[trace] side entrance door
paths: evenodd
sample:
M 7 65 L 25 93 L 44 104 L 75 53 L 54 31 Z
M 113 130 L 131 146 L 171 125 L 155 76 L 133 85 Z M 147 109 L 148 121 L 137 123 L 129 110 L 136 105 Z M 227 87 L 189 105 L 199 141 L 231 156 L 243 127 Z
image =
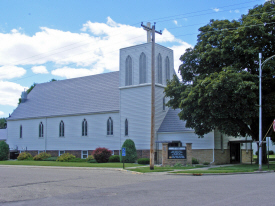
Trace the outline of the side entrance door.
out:
M 237 164 L 235 163 L 240 163 L 240 143 L 238 143 L 230 142 L 230 163 Z

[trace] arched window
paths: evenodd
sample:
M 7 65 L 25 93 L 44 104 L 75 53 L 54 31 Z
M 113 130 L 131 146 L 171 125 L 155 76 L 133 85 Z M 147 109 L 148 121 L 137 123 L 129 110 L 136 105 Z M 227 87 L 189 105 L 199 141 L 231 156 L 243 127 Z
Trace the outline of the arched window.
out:
M 146 83 L 146 55 L 142 52 L 139 59 L 139 82 L 140 84 L 145 83 Z
M 128 55 L 127 59 L 126 57 L 126 61 L 125 76 L 125 86 L 132 85 L 132 58 Z
M 61 120 L 59 127 L 59 137 L 64 137 L 64 122 Z
M 126 118 L 125 123 L 125 136 L 128 136 L 128 120 Z
M 162 84 L 162 58 L 160 54 L 158 54 L 157 61 L 157 83 Z
M 166 80 L 170 80 L 170 67 L 168 55 L 165 60 L 165 66 L 166 76 Z
M 43 123 L 41 122 L 40 121 L 39 128 L 39 137 L 43 137 L 44 135 Z
M 22 125 L 20 125 L 20 138 L 22 138 Z
M 87 136 L 87 122 L 85 118 L 82 122 L 82 136 Z
M 113 135 L 113 121 L 111 117 L 109 117 L 109 119 L 107 121 L 107 135 Z

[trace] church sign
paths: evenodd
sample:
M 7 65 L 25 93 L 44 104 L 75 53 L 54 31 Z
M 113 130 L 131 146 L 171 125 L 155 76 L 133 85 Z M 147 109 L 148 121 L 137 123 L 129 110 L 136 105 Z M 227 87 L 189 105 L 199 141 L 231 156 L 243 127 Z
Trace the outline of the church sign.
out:
M 169 147 L 168 150 L 168 159 L 186 159 L 186 147 Z

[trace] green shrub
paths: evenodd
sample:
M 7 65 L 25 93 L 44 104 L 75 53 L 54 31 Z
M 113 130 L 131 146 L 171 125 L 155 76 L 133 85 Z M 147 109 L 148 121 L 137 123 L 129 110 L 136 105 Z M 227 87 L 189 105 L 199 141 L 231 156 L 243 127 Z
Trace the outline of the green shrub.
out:
M 9 145 L 4 141 L 0 141 L 0 161 L 5 160 L 9 159 L 8 158 L 9 152 Z
M 90 163 L 96 163 L 98 162 L 94 159 L 90 159 L 90 160 L 86 162 Z
M 195 159 L 197 158 L 192 158 L 192 164 L 199 164 L 199 160 Z
M 64 162 L 68 162 L 70 160 L 75 159 L 75 156 L 69 153 L 66 153 L 62 154 L 62 155 L 58 157 L 56 161 Z
M 50 157 L 48 158 L 41 160 L 43 161 L 56 161 L 58 157 Z
M 42 161 L 43 160 L 51 157 L 51 155 L 44 152 L 41 153 L 33 157 L 35 158 L 32 158 L 36 161 Z
M 120 158 L 119 155 L 113 155 L 109 158 L 109 162 L 120 162 Z
M 184 166 L 180 163 L 177 163 L 173 166 L 176 167 L 181 167 Z
M 86 162 L 86 159 L 76 158 L 68 160 L 68 162 Z
M 22 154 L 21 152 L 17 158 L 19 160 L 33 160 L 33 158 L 31 154 L 27 152 L 22 152 Z
M 258 151 L 257 152 L 256 150 L 255 155 L 258 155 Z
M 210 163 L 208 162 L 204 162 L 203 165 L 210 165 Z
M 274 151 L 270 150 L 269 153 L 269 155 L 274 155 Z
M 137 163 L 140 164 L 150 164 L 150 159 L 148 158 L 141 158 L 137 160 Z
M 92 155 L 93 155 L 95 160 L 99 163 L 104 163 L 108 162 L 111 155 L 112 155 L 112 151 L 109 150 L 105 148 L 95 148 L 97 149 L 93 151 Z
M 137 154 L 135 145 L 134 141 L 130 139 L 126 139 L 122 146 L 122 148 L 126 148 L 126 156 L 122 157 L 121 155 L 122 155 L 120 152 L 120 160 L 122 163 L 124 159 L 124 162 L 129 163 L 134 163 L 137 159 Z

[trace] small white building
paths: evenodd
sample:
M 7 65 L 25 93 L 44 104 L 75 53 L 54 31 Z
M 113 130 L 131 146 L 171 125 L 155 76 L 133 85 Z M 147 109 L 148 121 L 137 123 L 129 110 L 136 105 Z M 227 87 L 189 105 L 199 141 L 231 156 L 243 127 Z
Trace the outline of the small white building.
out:
M 7 142 L 13 152 L 27 151 L 35 155 L 43 150 L 56 156 L 68 151 L 79 157 L 84 158 L 98 147 L 105 147 L 113 151 L 117 155 L 125 139 L 132 139 L 135 143 L 139 157 L 149 157 L 150 144 L 151 98 L 151 42 L 139 45 L 120 49 L 120 56 L 119 71 L 59 81 L 37 84 L 31 92 L 27 95 L 23 93 L 22 102 L 15 110 L 7 120 L 8 128 Z M 203 162 L 225 163 L 246 161 L 251 153 L 250 144 L 241 142 L 244 138 L 235 138 L 220 134 L 217 130 L 208 134 L 203 138 L 198 138 L 191 129 L 185 128 L 185 123 L 179 119 L 178 114 L 179 110 L 174 110 L 164 105 L 169 100 L 164 97 L 164 88 L 166 84 L 166 80 L 170 80 L 175 75 L 173 51 L 156 43 L 155 56 L 156 73 L 155 80 L 155 93 L 156 97 L 155 116 L 156 141 L 180 141 L 184 144 L 192 142 L 192 156 Z M 156 161 L 160 162 L 161 147 L 160 143 L 156 143 Z

